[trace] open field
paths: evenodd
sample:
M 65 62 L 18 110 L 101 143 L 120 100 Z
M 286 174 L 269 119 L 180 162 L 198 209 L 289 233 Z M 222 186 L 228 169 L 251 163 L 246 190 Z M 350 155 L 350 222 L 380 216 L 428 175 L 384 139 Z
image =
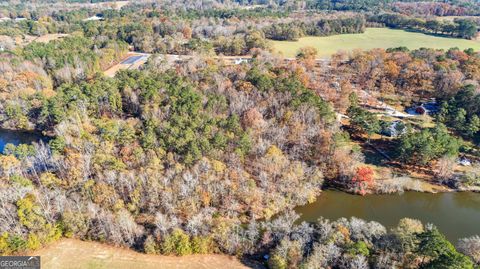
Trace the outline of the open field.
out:
M 34 42 L 47 43 L 51 41 L 61 39 L 66 37 L 70 35 L 68 34 L 44 34 L 46 35 L 39 36 L 39 37 L 31 35 L 18 35 L 14 37 L 13 38 L 17 46 L 26 46 L 31 43 Z M 10 37 L 6 37 L 9 38 L 10 40 Z
M 67 37 L 70 34 L 47 34 L 42 36 L 41 36 L 33 40 L 34 41 L 36 42 L 47 43 L 51 41 Z
M 307 37 L 301 38 L 297 41 L 273 41 L 275 51 L 280 53 L 287 57 L 294 57 L 300 48 L 307 46 L 315 47 L 318 50 L 320 58 L 327 58 L 333 54 L 340 50 L 347 51 L 352 51 L 356 49 L 366 50 L 376 48 L 387 48 L 403 46 L 413 49 L 424 47 L 440 49 L 448 49 L 452 47 L 459 47 L 460 49 L 473 48 L 480 51 L 480 42 L 470 40 L 435 36 L 419 33 L 409 32 L 402 30 L 397 30 L 385 28 L 368 28 L 364 34 L 348 34 L 323 37 Z
M 109 268 L 124 269 L 138 268 L 147 269 L 154 269 L 158 268 L 167 269 L 185 269 L 189 268 L 202 269 L 228 268 L 231 269 L 245 269 L 252 268 L 244 265 L 234 257 L 223 255 L 193 255 L 181 257 L 172 256 L 150 255 L 140 253 L 127 249 L 109 246 L 104 244 L 93 242 L 88 242 L 72 239 L 63 239 L 30 255 L 41 256 L 42 269 L 105 269 Z
M 118 10 L 127 5 L 131 1 L 111 1 L 107 2 L 100 2 L 91 4 L 92 6 L 97 7 L 109 8 L 118 9 Z

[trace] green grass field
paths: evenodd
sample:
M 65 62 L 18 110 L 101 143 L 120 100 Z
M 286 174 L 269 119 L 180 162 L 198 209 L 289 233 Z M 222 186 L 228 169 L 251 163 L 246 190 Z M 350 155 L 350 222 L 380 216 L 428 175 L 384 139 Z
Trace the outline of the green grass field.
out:
M 319 53 L 319 58 L 327 58 L 333 54 L 340 50 L 347 51 L 351 51 L 355 49 L 369 50 L 375 48 L 388 48 L 404 46 L 410 49 L 415 49 L 423 47 L 427 47 L 439 49 L 448 49 L 452 47 L 457 47 L 461 49 L 472 48 L 476 50 L 480 50 L 480 42 L 463 39 L 442 37 L 398 30 L 383 28 L 368 28 L 364 34 L 348 34 L 323 37 L 306 37 L 302 38 L 297 41 L 273 41 L 275 51 L 287 57 L 294 57 L 300 48 L 307 46 L 315 47 Z

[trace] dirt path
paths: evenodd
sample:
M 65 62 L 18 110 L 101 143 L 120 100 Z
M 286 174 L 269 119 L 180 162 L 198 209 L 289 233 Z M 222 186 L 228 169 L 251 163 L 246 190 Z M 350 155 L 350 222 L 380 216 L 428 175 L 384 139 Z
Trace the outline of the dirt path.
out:
M 129 249 L 114 247 L 95 242 L 89 242 L 73 239 L 63 239 L 47 247 L 31 254 L 41 256 L 42 268 L 47 269 L 107 269 L 111 268 L 122 269 L 133 269 L 137 268 L 144 269 L 152 269 L 156 268 L 169 269 L 214 269 L 216 268 L 221 269 L 225 268 L 232 269 L 246 269 L 250 268 L 240 262 L 237 258 L 224 255 L 192 255 L 180 257 L 142 254 Z

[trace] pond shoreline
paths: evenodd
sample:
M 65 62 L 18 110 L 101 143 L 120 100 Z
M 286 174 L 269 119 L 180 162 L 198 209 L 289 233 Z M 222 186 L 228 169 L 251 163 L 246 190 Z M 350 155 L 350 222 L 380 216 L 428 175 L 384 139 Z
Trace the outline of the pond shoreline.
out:
M 439 193 L 464 192 L 473 192 L 480 193 L 480 186 L 461 186 L 457 188 L 438 183 L 420 179 L 411 179 L 412 182 L 419 186 L 412 187 L 408 186 L 403 186 L 403 189 L 394 191 L 382 192 L 381 186 L 374 186 L 368 189 L 365 195 L 362 195 L 353 191 L 347 189 L 342 186 L 344 185 L 332 183 L 327 184 L 322 187 L 322 191 L 332 190 L 335 191 L 344 192 L 349 194 L 362 196 L 372 195 L 395 194 L 412 191 L 415 192 L 436 194 Z M 385 184 L 385 181 L 378 180 L 375 184 Z M 394 179 L 389 181 L 396 181 Z
M 46 143 L 53 137 L 45 135 L 41 132 L 37 131 L 15 130 L 10 129 L 0 128 L 0 154 L 2 154 L 4 147 L 8 144 L 15 144 L 13 145 L 26 144 L 38 143 L 42 141 Z
M 480 193 L 467 191 L 455 191 L 438 193 L 411 191 L 406 191 L 402 193 L 357 195 L 336 190 L 329 189 L 323 191 L 317 198 L 315 202 L 294 208 L 295 212 L 301 216 L 298 222 L 314 222 L 321 218 L 332 220 L 355 217 L 370 221 L 376 221 L 388 228 L 394 227 L 400 219 L 405 218 L 418 219 L 424 223 L 433 223 L 453 242 L 461 238 L 480 234 L 480 200 Z
M 403 190 L 403 192 L 408 192 L 409 191 L 435 194 L 444 193 L 465 192 L 469 192 L 480 193 L 480 187 L 476 186 L 463 186 L 456 188 L 445 185 L 439 184 L 434 184 L 434 183 L 423 180 L 419 180 L 421 184 L 419 189 L 407 189 Z M 376 193 L 374 192 L 370 194 L 374 194 L 372 195 L 384 194 L 382 193 Z M 402 192 L 402 191 L 398 192 L 396 193 L 398 193 Z

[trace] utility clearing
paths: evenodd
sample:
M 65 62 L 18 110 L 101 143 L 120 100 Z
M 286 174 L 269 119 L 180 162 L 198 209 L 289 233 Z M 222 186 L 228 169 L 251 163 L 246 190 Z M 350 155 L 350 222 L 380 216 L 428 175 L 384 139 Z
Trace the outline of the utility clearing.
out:
M 132 269 L 136 268 L 147 269 L 188 269 L 192 268 L 199 269 L 221 269 L 225 268 L 232 269 L 243 269 L 252 268 L 244 265 L 235 257 L 223 255 L 192 255 L 180 257 L 143 254 L 129 249 L 115 247 L 95 242 L 88 242 L 75 239 L 62 239 L 57 242 L 33 253 L 31 255 L 41 256 L 42 269 L 106 269 L 110 268 L 121 269 Z

